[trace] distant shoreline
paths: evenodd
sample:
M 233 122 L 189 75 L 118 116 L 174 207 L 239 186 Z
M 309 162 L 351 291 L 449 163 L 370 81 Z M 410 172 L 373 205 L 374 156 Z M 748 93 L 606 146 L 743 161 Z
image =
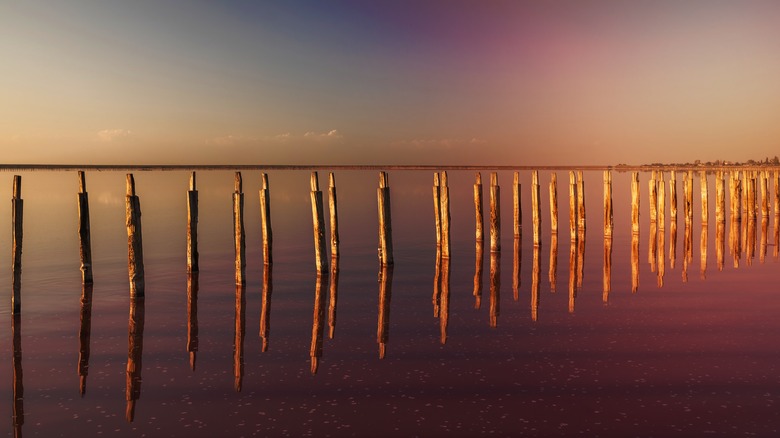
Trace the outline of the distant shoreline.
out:
M 240 164 L 206 165 L 193 164 L 181 165 L 155 164 L 122 165 L 112 164 L 0 164 L 0 171 L 76 171 L 80 170 L 105 171 L 198 171 L 273 170 L 425 170 L 429 171 L 452 170 L 492 170 L 501 171 L 524 170 L 579 170 L 588 171 L 611 170 L 621 172 L 625 171 L 678 170 L 703 170 L 764 169 L 780 169 L 780 165 L 773 163 L 750 163 L 716 164 L 705 163 L 703 164 L 666 164 L 632 165 L 623 164 L 613 165 L 430 165 L 426 164 L 418 165 L 376 165 L 372 164 L 354 165 L 333 164 L 329 165 L 297 164 Z

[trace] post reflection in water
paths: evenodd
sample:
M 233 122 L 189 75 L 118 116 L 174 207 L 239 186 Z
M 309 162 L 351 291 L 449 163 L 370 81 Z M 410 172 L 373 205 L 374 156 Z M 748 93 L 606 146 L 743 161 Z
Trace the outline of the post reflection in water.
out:
M 611 282 L 612 260 L 612 248 L 613 238 L 611 234 L 604 236 L 604 246 L 603 269 L 603 289 L 602 300 L 604 304 L 609 304 L 609 295 L 611 291 Z
M 692 221 L 688 220 L 688 217 L 686 217 L 684 228 L 683 256 L 682 277 L 683 282 L 688 282 L 688 266 L 692 259 Z
M 272 277 L 272 264 L 265 264 L 264 269 L 262 295 L 259 335 L 262 341 L 261 352 L 268 352 L 270 334 L 270 317 L 273 282 Z
M 192 371 L 195 371 L 196 363 L 196 356 L 198 349 L 198 312 L 197 308 L 198 300 L 198 287 L 199 273 L 197 271 L 188 273 L 187 290 L 187 339 L 186 348 L 189 355 L 189 360 Z
M 760 263 L 764 264 L 767 250 L 768 238 L 768 216 L 762 216 L 761 223 L 761 231 L 760 250 L 759 255 L 760 259 Z
M 749 267 L 752 263 L 755 256 L 756 236 L 756 219 L 754 213 L 748 216 L 746 228 L 746 243 L 745 247 L 746 253 L 746 261 Z
M 584 274 L 584 266 L 585 244 L 585 229 L 578 230 L 577 249 L 577 266 L 576 283 L 578 289 L 582 288 L 583 284 Z
M 236 392 L 241 392 L 244 373 L 244 343 L 246 324 L 246 289 L 245 285 L 236 285 L 235 305 L 234 328 L 233 361 L 234 381 L 234 388 Z
M 130 300 L 129 320 L 128 327 L 128 360 L 126 370 L 126 420 L 130 422 L 134 421 L 136 402 L 140 398 L 142 377 L 141 375 L 142 367 L 143 335 L 145 315 L 145 302 L 143 297 L 135 297 Z
M 513 254 L 513 272 L 512 276 L 513 284 L 513 295 L 514 301 L 519 301 L 519 290 L 521 286 L 521 268 L 522 254 L 521 237 L 517 235 L 514 239 Z
M 441 303 L 439 316 L 440 328 L 440 341 L 442 345 L 446 344 L 449 312 L 450 284 L 450 258 L 443 258 L 441 265 L 442 270 L 441 277 Z
M 677 234 L 677 225 L 676 218 L 670 220 L 669 256 L 670 264 L 670 268 L 675 270 L 676 260 Z
M 773 255 L 776 260 L 780 255 L 780 214 L 775 214 L 774 219 L 773 225 L 774 233 L 774 246 Z
M 433 314 L 434 318 L 438 318 L 440 313 L 441 289 L 441 272 L 442 256 L 441 247 L 437 245 L 436 255 L 434 280 L 432 300 L 433 310 Z
M 384 359 L 386 352 L 386 346 L 389 341 L 389 329 L 390 309 L 393 269 L 392 265 L 382 265 L 380 269 L 378 278 L 379 288 L 378 319 L 377 336 L 377 340 L 379 347 L 379 358 Z
M 540 299 L 540 282 L 541 260 L 541 245 L 534 245 L 533 250 L 532 273 L 531 300 L 531 317 L 533 321 L 537 321 L 538 317 L 538 311 Z
M 568 309 L 570 313 L 573 313 L 575 309 L 575 303 L 577 287 L 577 265 L 578 261 L 577 248 L 577 239 L 571 241 L 569 259 L 569 280 L 568 284 L 569 288 L 569 294 Z
M 474 306 L 475 309 L 480 309 L 483 285 L 483 264 L 484 254 L 483 243 L 477 240 L 475 254 L 475 271 L 473 283 L 473 295 L 475 299 Z
M 325 317 L 325 303 L 326 295 L 322 292 L 328 280 L 328 275 L 324 275 L 318 273 L 316 277 L 312 326 L 310 350 L 310 370 L 313 375 L 317 373 L 319 364 L 319 360 L 322 356 L 323 346 L 323 338 Z
M 339 257 L 337 256 L 331 258 L 331 268 L 330 275 L 329 296 L 328 317 L 329 333 L 329 339 L 334 339 L 335 334 L 337 315 L 338 288 L 339 272 Z
M 86 391 L 86 384 L 89 368 L 90 348 L 91 326 L 92 295 L 93 289 L 93 284 L 83 283 L 82 288 L 80 315 L 79 344 L 78 374 L 79 376 L 79 392 L 83 398 Z
M 657 273 L 657 262 L 658 238 L 657 225 L 655 221 L 651 220 L 649 227 L 648 246 L 648 262 L 653 273 Z
M 657 264 L 657 283 L 659 288 L 663 287 L 664 283 L 665 267 L 665 231 L 663 227 L 659 227 L 658 233 Z
M 500 252 L 491 252 L 490 257 L 490 290 L 489 313 L 489 326 L 493 328 L 497 327 L 497 323 L 500 312 L 500 287 L 501 283 L 500 278 L 500 273 L 501 269 L 500 264 Z
M 12 312 L 12 335 L 13 353 L 12 357 L 13 373 L 12 395 L 13 399 L 12 416 L 12 422 L 15 438 L 22 438 L 22 427 L 24 424 L 24 413 L 23 402 L 24 394 L 22 360 L 21 333 L 21 314 Z
M 549 280 L 552 294 L 556 292 L 557 274 L 558 239 L 557 231 L 551 235 L 550 253 L 549 264 Z
M 632 233 L 631 248 L 631 267 L 632 289 L 632 293 L 636 293 L 638 291 L 639 281 L 639 233 Z

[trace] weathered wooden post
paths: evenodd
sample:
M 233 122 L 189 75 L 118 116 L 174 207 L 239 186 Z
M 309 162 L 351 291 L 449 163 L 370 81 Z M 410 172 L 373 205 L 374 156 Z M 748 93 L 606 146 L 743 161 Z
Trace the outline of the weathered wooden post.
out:
M 451 233 L 450 232 L 450 210 L 449 193 L 447 172 L 443 171 L 440 175 L 440 194 L 441 236 L 441 241 L 442 257 L 446 259 L 450 258 L 451 245 L 450 240 Z
M 315 261 L 317 273 L 327 275 L 326 251 L 324 233 L 324 218 L 322 193 L 319 188 L 317 171 L 311 173 L 311 202 L 312 214 L 313 232 L 315 255 Z
M 708 211 L 708 185 L 706 171 L 702 170 L 700 174 L 701 203 L 702 207 L 701 215 L 703 224 L 707 224 L 709 216 Z
M 759 173 L 760 177 L 761 199 L 761 205 L 762 217 L 768 217 L 769 215 L 768 185 L 768 171 L 762 169 Z
M 578 198 L 577 191 L 578 191 L 576 175 L 574 171 L 569 171 L 569 212 L 570 236 L 572 241 L 576 241 L 577 235 Z
M 577 202 L 578 210 L 578 228 L 581 230 L 585 230 L 586 226 L 585 199 L 585 193 L 583 173 L 582 171 L 577 171 L 577 194 L 578 198 Z
M 549 187 L 550 197 L 550 205 L 551 227 L 551 232 L 557 235 L 558 229 L 558 211 L 557 188 L 557 176 L 555 172 L 551 172 L 551 179 Z
M 515 238 L 520 238 L 522 231 L 522 220 L 521 197 L 521 186 L 519 178 L 519 172 L 514 172 L 513 177 L 513 229 Z M 534 171 L 533 176 L 535 178 L 535 186 L 532 186 L 532 196 L 533 214 L 536 214 L 536 208 L 538 205 L 538 193 L 534 195 L 534 190 L 538 191 L 538 175 L 536 171 Z M 536 226 L 539 218 L 534 219 L 534 233 L 536 233 Z M 533 204 L 533 196 L 536 196 L 536 204 Z
M 441 209 L 441 191 L 440 174 L 436 171 L 433 176 L 433 185 L 432 189 L 434 209 L 436 239 L 437 247 L 441 248 L 442 240 L 442 232 Z
M 21 176 L 15 175 L 13 181 L 12 210 L 12 287 L 13 294 L 12 297 L 12 310 L 13 314 L 19 314 L 21 311 L 21 281 L 22 259 L 23 223 L 23 201 L 21 197 Z
M 604 206 L 604 236 L 611 236 L 614 228 L 612 200 L 612 178 L 611 171 L 605 170 L 603 174 L 604 192 L 603 196 Z
M 491 178 L 490 185 L 490 236 L 491 252 L 497 252 L 501 250 L 500 233 L 501 224 L 500 221 L 500 188 L 498 184 L 498 177 L 496 172 L 492 172 L 490 178 Z
M 664 175 L 662 171 L 659 170 L 657 184 L 658 182 L 657 191 L 657 202 L 658 206 L 657 211 L 657 219 L 658 229 L 662 231 L 665 230 L 665 186 Z
M 780 171 L 776 169 L 773 172 L 774 191 L 773 206 L 773 210 L 775 215 L 780 215 Z
M 197 235 L 198 217 L 198 193 L 196 187 L 196 173 L 192 171 L 189 182 L 189 189 L 187 195 L 187 210 L 188 214 L 187 231 L 187 272 L 191 273 L 199 271 L 198 254 L 198 239 Z
M 82 284 L 93 284 L 93 279 L 91 249 L 91 240 L 88 195 L 86 189 L 85 175 L 83 171 L 78 171 L 79 186 L 78 199 L 79 223 L 78 230 L 79 238 L 80 268 L 82 275 Z
M 337 202 L 335 179 L 334 173 L 330 172 L 329 175 L 329 206 L 330 228 L 330 236 L 331 258 L 339 258 L 339 238 L 338 225 Z
M 262 173 L 262 187 L 259 191 L 261 221 L 263 248 L 263 253 L 264 265 L 270 265 L 273 263 L 272 252 L 272 243 L 273 239 L 272 234 L 270 197 L 270 190 L 267 173 Z
M 235 172 L 234 181 L 233 208 L 233 223 L 234 237 L 235 259 L 235 278 L 237 286 L 245 284 L 245 276 L 246 272 L 245 263 L 245 248 L 244 221 L 243 216 L 244 198 L 241 172 Z
M 719 170 L 716 174 L 715 184 L 716 192 L 716 203 L 715 207 L 716 223 L 725 223 L 725 181 L 723 171 Z
M 686 211 L 686 220 L 688 224 L 692 224 L 693 218 L 693 173 L 690 169 L 687 173 L 687 183 L 686 202 L 688 207 Z
M 541 246 L 541 216 L 540 193 L 540 186 L 538 176 L 538 171 L 532 171 L 532 212 L 533 234 L 533 240 L 534 246 Z M 519 231 L 516 227 L 516 236 L 519 237 Z M 519 182 L 516 189 L 519 193 Z M 521 214 L 518 210 L 517 215 Z M 519 200 L 517 208 L 519 209 Z
M 127 174 L 126 179 L 126 222 L 128 237 L 128 268 L 131 298 L 143 298 L 145 288 L 143 255 L 142 234 L 140 202 L 135 190 L 135 182 L 132 174 Z
M 477 172 L 475 177 L 474 192 L 475 220 L 475 235 L 477 243 L 480 245 L 484 242 L 484 227 L 482 181 L 480 172 Z
M 632 197 L 631 210 L 632 234 L 639 234 L 639 207 L 640 203 L 639 180 L 639 172 L 632 172 L 631 189 L 631 193 Z
M 670 222 L 675 223 L 676 225 L 677 217 L 677 201 L 676 178 L 676 171 L 672 170 L 669 183 L 670 210 Z
M 391 216 L 390 191 L 387 172 L 380 172 L 379 177 L 379 187 L 377 191 L 379 223 L 379 248 L 380 252 L 379 257 L 381 266 L 390 266 L 394 264 L 393 255 Z
M 651 177 L 648 181 L 648 199 L 650 220 L 650 224 L 657 224 L 657 188 L 656 171 L 651 171 Z

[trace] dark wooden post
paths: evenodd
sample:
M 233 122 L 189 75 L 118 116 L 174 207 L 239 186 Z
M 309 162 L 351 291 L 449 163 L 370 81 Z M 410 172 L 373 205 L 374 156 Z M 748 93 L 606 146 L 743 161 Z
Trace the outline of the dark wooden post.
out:
M 268 174 L 264 173 L 262 175 L 262 187 L 259 192 L 261 220 L 262 232 L 264 265 L 270 265 L 273 263 L 272 256 L 272 237 L 271 216 L 270 193 L 268 178 Z
M 131 298 L 143 298 L 145 288 L 143 255 L 142 234 L 140 202 L 135 190 L 135 182 L 132 174 L 127 174 L 126 179 L 126 222 L 128 237 L 128 268 Z
M 187 193 L 187 210 L 188 214 L 187 231 L 187 271 L 191 273 L 199 271 L 198 256 L 198 238 L 197 234 L 198 224 L 198 194 L 196 186 L 196 173 L 192 171 L 189 182 L 189 189 Z
M 244 229 L 243 209 L 244 205 L 244 198 L 241 172 L 235 172 L 234 184 L 233 205 L 234 246 L 235 250 L 235 277 L 237 286 L 245 284 L 246 274 L 246 251 Z
M 339 258 L 339 239 L 338 224 L 337 203 L 337 199 L 335 181 L 335 177 L 332 171 L 329 175 L 329 207 L 330 229 L 330 236 L 331 258 Z
M 12 312 L 18 315 L 21 311 L 21 281 L 22 259 L 23 223 L 23 201 L 21 197 L 21 176 L 15 174 L 13 182 L 12 209 L 12 287 L 13 294 L 12 297 Z
M 390 188 L 389 187 L 387 172 L 380 172 L 379 179 L 379 187 L 377 190 L 378 208 L 379 224 L 379 250 L 380 252 L 379 257 L 381 265 L 386 266 L 393 265 L 392 229 L 391 222 Z
M 500 188 L 498 184 L 498 177 L 496 172 L 492 172 L 490 178 L 491 178 L 490 191 L 490 234 L 491 252 L 498 252 L 501 248 L 500 235 L 501 231 L 500 214 Z
M 83 171 L 78 171 L 79 185 L 78 201 L 79 219 L 79 227 L 78 225 L 80 259 L 82 276 L 82 284 L 93 284 L 93 279 L 91 249 L 91 241 L 90 224 L 88 195 L 86 189 L 85 177 Z
M 315 259 L 316 268 L 318 273 L 327 275 L 326 250 L 324 234 L 324 212 L 322 191 L 319 189 L 318 176 L 317 172 L 312 172 L 311 177 L 311 201 Z
M 441 220 L 441 235 L 442 239 L 441 248 L 442 257 L 446 259 L 450 258 L 451 245 L 450 240 L 451 235 L 450 228 L 450 210 L 449 193 L 447 172 L 443 171 L 440 175 L 440 200 L 441 204 L 440 208 Z
M 475 219 L 475 233 L 476 241 L 481 245 L 484 241 L 484 228 L 483 207 L 483 203 L 482 182 L 481 175 L 478 171 L 475 176 L 474 193 Z

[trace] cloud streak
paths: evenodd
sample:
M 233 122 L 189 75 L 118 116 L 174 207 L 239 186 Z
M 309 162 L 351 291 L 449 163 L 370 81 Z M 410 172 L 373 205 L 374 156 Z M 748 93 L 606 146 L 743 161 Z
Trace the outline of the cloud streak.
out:
M 132 131 L 125 129 L 103 129 L 105 130 L 98 131 L 97 134 L 98 139 L 103 142 L 111 142 L 119 139 L 126 138 L 132 135 Z

